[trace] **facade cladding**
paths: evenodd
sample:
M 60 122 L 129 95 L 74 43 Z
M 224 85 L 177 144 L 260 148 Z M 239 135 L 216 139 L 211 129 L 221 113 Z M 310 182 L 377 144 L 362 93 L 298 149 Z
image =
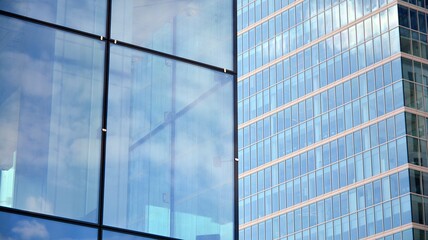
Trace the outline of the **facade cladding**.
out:
M 129 0 L 59 1 L 5 0 L 0 3 L 0 239 L 158 239 L 171 238 L 205 240 L 232 239 L 237 238 L 237 213 L 234 177 L 237 173 L 235 145 L 236 122 L 234 106 L 236 83 L 234 26 L 236 10 L 232 0 L 179 0 L 173 1 Z
M 239 0 L 238 5 L 238 104 L 239 206 L 240 240 L 287 239 L 428 239 L 428 149 L 428 42 L 427 38 L 428 2 L 420 0 L 402 1 L 388 0 Z

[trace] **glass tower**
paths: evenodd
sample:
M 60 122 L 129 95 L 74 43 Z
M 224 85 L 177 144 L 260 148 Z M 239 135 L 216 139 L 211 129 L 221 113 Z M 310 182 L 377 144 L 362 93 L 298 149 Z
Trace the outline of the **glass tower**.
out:
M 428 41 L 427 37 L 428 1 L 417 0 L 239 0 L 237 9 L 238 21 L 238 143 L 239 169 L 239 236 L 241 240 L 283 239 L 288 240 L 317 239 L 428 239 L 428 155 L 427 151 L 428 131 Z
M 176 239 L 213 240 L 237 238 L 237 195 L 234 190 L 237 167 L 235 102 L 236 78 L 236 50 L 235 33 L 236 11 L 233 1 L 154 0 L 53 0 L 33 1 L 0 0 L 0 239 Z

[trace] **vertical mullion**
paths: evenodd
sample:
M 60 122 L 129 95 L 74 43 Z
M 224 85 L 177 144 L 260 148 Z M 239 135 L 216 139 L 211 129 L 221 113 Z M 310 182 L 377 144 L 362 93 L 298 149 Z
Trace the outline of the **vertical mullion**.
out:
M 104 75 L 103 98 L 102 120 L 101 139 L 101 143 L 100 174 L 99 183 L 98 222 L 98 240 L 102 240 L 102 233 L 103 219 L 104 207 L 105 185 L 105 177 L 106 155 L 106 147 L 107 125 L 108 97 L 109 70 L 110 56 L 111 20 L 111 6 L 112 2 L 111 0 L 107 0 L 106 13 L 106 29 L 105 36 L 106 40 L 105 43 L 104 66 Z
M 238 112 L 237 108 L 238 104 L 237 93 L 237 59 L 238 54 L 237 49 L 237 30 L 238 32 L 237 25 L 237 0 L 233 0 L 233 4 L 232 8 L 233 18 L 233 66 L 232 68 L 234 72 L 233 75 L 233 123 L 234 127 L 233 129 L 234 151 L 233 149 L 234 155 L 234 161 L 233 159 L 234 167 L 234 200 L 234 230 L 233 235 L 235 240 L 239 240 L 239 207 L 238 203 L 239 199 L 238 192 L 238 175 L 239 177 L 238 168 L 238 160 L 239 162 L 238 155 Z

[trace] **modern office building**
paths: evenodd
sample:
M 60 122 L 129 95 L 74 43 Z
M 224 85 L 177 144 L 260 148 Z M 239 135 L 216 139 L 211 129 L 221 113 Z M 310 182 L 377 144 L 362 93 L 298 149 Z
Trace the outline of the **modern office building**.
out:
M 428 2 L 420 0 L 399 1 L 392 0 L 239 0 L 238 5 L 238 97 L 239 193 L 239 236 L 241 240 L 285 239 L 289 240 L 320 239 L 427 239 L 428 223 L 428 57 L 427 38 Z
M 232 0 L 178 0 L 174 1 L 132 0 L 63 0 L 23 1 L 1 0 L 0 6 L 0 239 L 176 239 L 213 240 L 237 238 L 237 196 L 234 179 L 237 175 L 236 126 L 235 94 L 236 84 L 236 48 L 235 35 L 236 9 Z

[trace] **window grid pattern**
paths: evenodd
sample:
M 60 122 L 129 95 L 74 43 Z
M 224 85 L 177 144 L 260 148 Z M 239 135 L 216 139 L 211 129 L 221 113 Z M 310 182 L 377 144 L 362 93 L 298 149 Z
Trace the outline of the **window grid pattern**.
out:
M 409 174 L 409 170 L 403 170 L 398 173 L 392 174 L 383 178 L 322 200 L 244 229 L 240 231 L 240 236 L 245 237 L 241 239 L 292 239 L 301 235 L 309 234 L 310 239 L 323 239 L 335 236 L 356 239 L 367 237 L 412 222 L 411 207 L 411 198 L 413 194 L 410 195 Z M 258 227 L 258 233 L 255 238 L 251 236 L 254 232 Z
M 237 6 L 238 10 L 237 12 L 238 16 L 238 31 L 263 19 L 287 6 L 292 4 L 298 0 L 242 0 L 238 0 Z
M 403 231 L 386 236 L 381 238 L 377 238 L 376 240 L 396 240 L 415 239 L 419 239 L 421 240 L 428 239 L 428 232 L 423 230 L 417 229 L 412 229 L 412 228 Z
M 339 14 L 339 5 L 333 9 L 336 17 L 331 16 L 332 9 L 320 13 L 322 17 L 317 25 L 317 16 L 312 19 L 316 21 L 307 20 L 306 22 L 286 30 L 289 25 L 294 26 L 294 20 L 288 20 L 288 15 L 282 19 L 276 20 L 279 16 L 264 23 L 256 27 L 249 31 L 238 36 L 238 74 L 241 76 L 258 68 L 317 39 L 348 24 L 348 22 L 341 24 L 341 20 L 336 18 L 341 16 L 346 18 L 347 14 Z M 334 48 L 335 54 L 342 49 L 351 49 L 367 40 L 375 38 L 376 43 L 381 42 L 380 34 L 384 39 L 388 39 L 385 33 L 390 30 L 398 26 L 397 15 L 397 7 L 393 6 L 380 12 L 353 26 L 350 26 L 345 30 L 321 42 L 320 44 L 325 44 L 330 48 L 332 53 Z M 321 52 L 313 57 L 316 59 L 324 60 L 325 56 Z M 349 5 L 350 11 L 353 11 L 353 6 Z M 340 5 L 346 5 L 346 1 Z M 384 46 L 385 50 L 390 46 Z M 292 19 L 295 18 L 293 10 L 293 15 Z M 333 41 L 336 41 L 333 48 Z M 323 19 L 326 14 L 326 20 Z M 353 22 L 354 18 L 349 23 Z M 340 40 L 341 35 L 343 39 Z
M 249 77 L 238 82 L 238 123 L 241 124 L 253 118 L 273 110 L 282 105 L 297 99 L 318 89 L 343 78 L 353 73 L 399 52 L 399 38 L 398 27 L 372 38 L 367 36 L 367 42 L 361 41 L 357 41 L 350 45 L 344 44 L 341 49 L 341 44 L 333 44 L 333 38 L 335 42 L 348 42 L 348 30 L 344 30 L 343 33 L 339 33 L 334 36 L 292 56 L 263 71 Z M 365 23 L 361 23 L 349 29 L 351 37 L 355 39 L 357 35 L 364 35 L 364 24 Z M 244 63 L 247 67 L 251 64 Z M 391 13 L 397 10 L 389 10 Z
M 405 126 L 404 114 L 400 114 L 356 132 L 290 159 L 284 161 L 240 179 L 239 180 L 239 189 L 240 223 L 242 224 L 284 209 L 332 191 L 363 180 L 407 163 L 407 149 L 406 138 L 403 138 Z
M 343 83 L 272 115 L 238 130 L 239 163 L 239 172 L 241 173 L 291 153 L 321 140 L 335 135 L 395 110 L 403 106 L 402 86 L 399 60 L 395 60 Z M 351 89 L 351 94 L 346 93 L 347 89 Z M 391 103 L 385 106 L 385 102 Z

